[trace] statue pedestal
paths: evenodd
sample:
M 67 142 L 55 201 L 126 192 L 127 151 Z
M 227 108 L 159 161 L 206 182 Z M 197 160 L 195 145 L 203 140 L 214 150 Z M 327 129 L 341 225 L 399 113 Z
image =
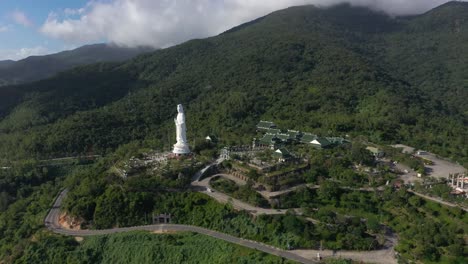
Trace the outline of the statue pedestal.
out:
M 174 146 L 173 153 L 177 155 L 187 155 L 191 153 L 190 149 L 188 144 L 180 143 L 176 143 Z

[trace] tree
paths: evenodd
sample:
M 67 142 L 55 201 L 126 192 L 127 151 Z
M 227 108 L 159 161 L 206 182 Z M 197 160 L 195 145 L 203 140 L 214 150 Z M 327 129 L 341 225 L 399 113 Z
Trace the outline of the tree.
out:
M 323 181 L 320 186 L 317 192 L 318 194 L 318 198 L 322 200 L 327 202 L 332 201 L 337 201 L 341 192 L 336 182 L 328 181 Z
M 417 208 L 419 207 L 423 204 L 423 200 L 419 197 L 415 195 L 411 197 L 408 200 L 409 203 L 413 206 Z
M 373 165 L 375 160 L 374 157 L 370 151 L 365 148 L 365 146 L 359 143 L 356 142 L 352 144 L 351 153 L 351 160 L 361 165 L 365 165 L 369 166 Z
M 377 217 L 373 216 L 371 216 L 367 218 L 366 224 L 367 228 L 370 232 L 375 233 L 379 231 L 381 226 L 380 225 L 379 221 L 378 221 Z
M 247 174 L 247 177 L 252 180 L 255 181 L 259 178 L 260 174 L 256 171 L 258 170 L 252 169 L 251 168 Z

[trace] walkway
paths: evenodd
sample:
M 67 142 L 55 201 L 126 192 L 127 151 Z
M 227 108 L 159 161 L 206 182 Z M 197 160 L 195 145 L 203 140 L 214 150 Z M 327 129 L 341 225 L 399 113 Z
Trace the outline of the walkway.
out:
M 381 250 L 369 251 L 338 251 L 338 252 L 327 250 L 298 250 L 286 251 L 258 242 L 235 237 L 227 234 L 195 226 L 170 224 L 150 225 L 128 227 L 98 230 L 73 230 L 64 228 L 59 222 L 60 211 L 62 202 L 69 190 L 65 189 L 59 194 L 44 221 L 47 228 L 53 232 L 65 235 L 74 236 L 85 236 L 102 235 L 140 230 L 144 231 L 165 232 L 193 232 L 206 235 L 243 246 L 302 263 L 317 263 L 317 252 L 322 258 L 331 257 L 338 257 L 349 258 L 357 261 L 388 264 L 396 263 L 395 255 L 393 247 L 396 243 L 396 237 L 386 236 L 386 248 Z M 204 193 L 220 202 L 226 203 L 231 202 L 234 208 L 238 210 L 245 210 L 254 215 L 267 214 L 267 215 L 284 214 L 288 211 L 284 209 L 281 210 L 267 209 L 253 206 L 222 193 L 211 191 L 209 183 L 212 178 L 221 176 L 229 178 L 234 176 L 222 174 L 215 175 L 199 181 L 200 178 L 208 168 L 223 161 L 222 158 L 218 160 L 197 173 L 191 185 L 200 192 Z M 318 223 L 317 220 L 307 218 L 311 222 Z M 300 209 L 294 209 L 300 215 Z
M 317 189 L 319 188 L 319 185 L 309 184 L 300 184 L 284 190 L 276 191 L 273 192 L 269 191 L 258 191 L 264 198 L 269 199 L 298 190 L 302 188 Z
M 445 201 L 444 201 L 440 198 L 433 197 L 416 192 L 412 190 L 408 190 L 408 192 L 413 193 L 413 194 L 425 199 L 430 200 L 437 203 L 451 207 L 457 207 L 466 212 L 468 212 L 468 208 L 463 207 L 459 205 Z
M 220 158 L 219 157 L 216 161 L 208 165 L 196 173 L 195 174 L 192 178 L 192 182 L 198 182 L 204 174 L 207 171 L 212 167 L 216 165 L 218 165 L 224 161 L 226 159 Z
M 62 202 L 67 194 L 68 190 L 64 189 L 57 197 L 53 205 L 45 219 L 45 224 L 48 229 L 56 233 L 69 236 L 77 236 L 81 237 L 88 236 L 112 234 L 133 231 L 151 231 L 160 233 L 167 232 L 193 232 L 205 235 L 232 243 L 261 251 L 284 258 L 302 263 L 317 263 L 316 258 L 318 252 L 322 258 L 335 257 L 349 258 L 357 261 L 386 264 L 392 264 L 397 263 L 395 257 L 393 246 L 396 242 L 396 237 L 387 238 L 387 248 L 381 250 L 369 251 L 342 251 L 320 250 L 294 250 L 288 251 L 258 242 L 236 237 L 219 232 L 196 226 L 171 224 L 151 225 L 138 226 L 98 230 L 73 230 L 64 228 L 59 222 L 60 211 Z
M 211 187 L 209 183 L 213 178 L 218 177 L 223 177 L 234 180 L 235 177 L 223 174 L 218 174 L 206 178 L 201 181 L 196 182 L 196 181 L 192 182 L 192 186 L 198 189 L 198 191 L 205 194 L 222 203 L 226 203 L 230 202 L 234 208 L 234 209 L 239 210 L 243 210 L 247 211 L 253 215 L 257 215 L 264 214 L 268 215 L 285 214 L 287 210 L 283 209 L 269 209 L 252 206 L 252 205 L 231 197 L 223 193 L 215 191 L 212 191 Z M 238 178 L 234 181 L 240 181 Z
M 134 231 L 139 231 L 172 232 L 193 232 L 209 236 L 246 247 L 284 258 L 302 263 L 316 263 L 316 261 L 304 257 L 297 253 L 291 251 L 287 251 L 268 245 L 254 241 L 240 238 L 219 232 L 200 227 L 187 225 L 164 224 L 158 225 L 149 225 L 118 228 L 98 230 L 77 230 L 65 229 L 59 222 L 60 211 L 62 202 L 68 191 L 66 188 L 59 194 L 45 219 L 45 224 L 47 228 L 53 232 L 69 236 L 77 236 L 81 237 L 86 236 L 102 235 Z

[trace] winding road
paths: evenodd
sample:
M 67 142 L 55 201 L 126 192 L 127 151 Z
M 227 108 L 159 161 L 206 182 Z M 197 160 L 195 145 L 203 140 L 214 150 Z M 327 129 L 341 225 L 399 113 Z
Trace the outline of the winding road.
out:
M 231 197 L 226 194 L 217 191 L 213 191 L 210 185 L 210 181 L 214 178 L 219 177 L 227 178 L 232 180 L 239 184 L 246 184 L 243 181 L 232 176 L 224 174 L 218 174 L 205 178 L 200 181 L 195 181 L 190 184 L 197 189 L 197 191 L 201 192 L 211 197 L 219 202 L 224 203 L 230 202 L 235 210 L 243 210 L 247 211 L 253 215 L 259 215 L 264 214 L 268 215 L 285 214 L 287 210 L 283 209 L 269 209 L 257 207 Z
M 298 262 L 303 263 L 318 263 L 317 256 L 324 258 L 334 257 L 348 258 L 356 261 L 385 264 L 392 264 L 396 263 L 395 254 L 393 247 L 396 243 L 396 237 L 392 234 L 385 236 L 386 244 L 384 249 L 371 251 L 343 251 L 321 250 L 291 250 L 287 251 L 263 243 L 236 237 L 223 233 L 196 226 L 187 225 L 169 224 L 148 225 L 96 230 L 80 230 L 68 229 L 61 225 L 59 220 L 61 211 L 62 200 L 66 197 L 68 190 L 64 189 L 57 197 L 53 205 L 44 221 L 47 228 L 53 232 L 64 235 L 79 237 L 110 234 L 133 231 L 151 231 L 160 233 L 169 232 L 193 232 L 209 236 L 229 242 Z M 245 210 L 254 215 L 258 215 L 265 214 L 269 215 L 280 214 L 285 214 L 287 210 L 283 209 L 279 210 L 256 207 L 231 197 L 221 192 L 213 192 L 210 188 L 210 180 L 219 176 L 234 180 L 237 184 L 245 184 L 238 179 L 230 175 L 220 174 L 208 177 L 200 181 L 203 174 L 213 165 L 220 162 L 218 159 L 216 162 L 206 167 L 194 176 L 191 183 L 192 187 L 198 191 L 206 194 L 218 201 L 224 203 L 231 202 L 234 208 L 238 210 Z M 311 222 L 318 223 L 317 220 L 307 218 Z M 293 209 L 300 215 L 299 209 Z
M 437 203 L 447 206 L 457 208 L 457 207 L 466 212 L 468 212 L 468 208 L 449 202 L 445 201 L 440 198 L 429 196 L 409 189 L 408 192 L 413 193 L 413 194 L 425 199 L 430 200 Z
M 291 260 L 302 263 L 317 263 L 317 261 L 302 256 L 297 252 L 287 251 L 268 245 L 254 241 L 240 238 L 219 232 L 195 226 L 170 224 L 149 225 L 97 230 L 78 230 L 66 229 L 60 224 L 59 220 L 61 205 L 63 200 L 67 194 L 68 190 L 64 189 L 57 197 L 53 205 L 45 219 L 45 224 L 47 228 L 53 232 L 64 235 L 81 237 L 88 236 L 112 234 L 139 230 L 144 231 L 167 232 L 193 232 L 205 235 L 250 248 Z
M 239 185 L 245 185 L 246 182 L 238 178 L 228 174 L 217 174 L 206 178 L 201 181 L 192 182 L 191 185 L 196 188 L 198 192 L 201 192 L 211 197 L 221 203 L 231 203 L 234 209 L 239 210 L 243 210 L 249 212 L 251 215 L 256 216 L 264 214 L 265 215 L 284 215 L 289 211 L 293 211 L 297 215 L 302 215 L 303 213 L 301 208 L 279 209 L 271 209 L 258 207 L 254 206 L 223 193 L 222 192 L 214 191 L 210 185 L 210 181 L 215 178 L 220 177 L 226 178 L 231 180 L 235 182 Z M 306 217 L 305 219 L 315 224 L 319 224 L 321 222 L 310 217 Z M 292 190 L 286 190 L 290 192 Z
M 396 242 L 396 237 L 393 235 L 387 238 L 387 245 L 385 249 L 370 251 L 343 251 L 321 250 L 292 250 L 288 251 L 258 242 L 236 237 L 223 233 L 196 226 L 171 224 L 148 225 L 118 228 L 97 230 L 75 230 L 64 228 L 59 221 L 62 201 L 66 197 L 68 190 L 66 189 L 59 193 L 44 221 L 47 228 L 51 231 L 63 235 L 80 237 L 111 234 L 133 231 L 149 231 L 161 233 L 168 232 L 193 232 L 205 235 L 239 245 L 298 262 L 303 263 L 318 263 L 317 256 L 319 253 L 322 258 L 337 257 L 345 258 L 368 263 L 391 264 L 397 263 L 393 246 Z

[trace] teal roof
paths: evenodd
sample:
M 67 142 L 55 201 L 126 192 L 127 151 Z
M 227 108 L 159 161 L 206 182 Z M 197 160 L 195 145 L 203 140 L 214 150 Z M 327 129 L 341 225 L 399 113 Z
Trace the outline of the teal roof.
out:
M 278 137 L 277 139 L 276 135 L 272 134 L 265 134 L 260 140 L 261 143 L 266 144 L 273 144 L 277 142 L 278 141 Z
M 261 121 L 257 124 L 257 128 L 262 129 L 266 129 L 275 128 L 276 126 L 273 122 L 267 121 Z
M 320 145 L 318 146 L 325 147 L 331 145 L 332 143 L 325 138 L 320 137 L 310 143 L 314 145 Z
M 333 145 L 338 145 L 348 143 L 350 142 L 345 139 L 340 137 L 318 137 L 317 135 L 310 133 L 304 133 L 299 131 L 293 130 L 287 130 L 287 132 L 283 132 L 279 129 L 277 129 L 275 123 L 268 121 L 260 121 L 256 128 L 263 130 L 265 133 L 264 137 L 260 141 L 261 143 L 266 144 L 273 144 L 281 142 L 284 143 L 289 143 L 293 141 L 298 141 L 302 143 L 310 144 L 324 148 Z
M 295 140 L 300 138 L 302 135 L 303 134 L 299 131 L 292 130 L 288 130 L 288 132 L 287 132 L 290 138 Z
M 281 132 L 281 130 L 279 129 L 267 129 L 266 133 L 269 134 L 274 134 L 272 135 L 280 134 Z
M 285 134 L 279 133 L 281 134 L 276 134 L 276 137 L 282 141 L 285 142 L 292 140 L 289 134 Z
M 304 133 L 301 138 L 300 141 L 303 143 L 310 143 L 314 140 L 318 138 L 317 135 L 316 135 L 309 133 Z
M 286 158 L 288 157 L 292 157 L 291 153 L 285 148 L 280 148 L 276 150 L 273 154 L 274 156 Z

